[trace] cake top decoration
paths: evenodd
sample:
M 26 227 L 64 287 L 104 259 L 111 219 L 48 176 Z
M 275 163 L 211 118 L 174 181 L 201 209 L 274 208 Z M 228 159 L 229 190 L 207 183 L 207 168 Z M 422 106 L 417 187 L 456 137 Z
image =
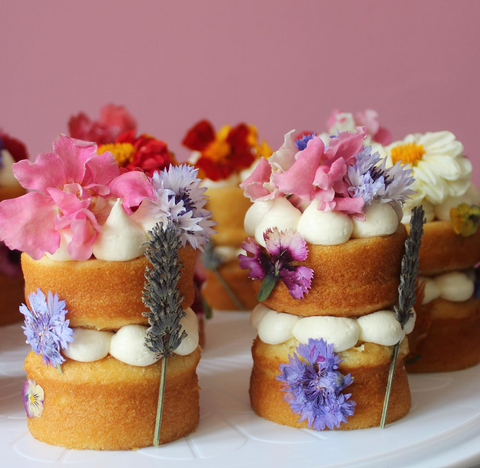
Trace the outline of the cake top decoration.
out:
M 32 349 L 37 355 L 41 355 L 44 364 L 56 367 L 61 371 L 61 365 L 65 360 L 61 353 L 61 349 L 67 349 L 69 343 L 73 342 L 73 331 L 69 326 L 69 321 L 65 317 L 68 312 L 65 308 L 66 302 L 59 299 L 57 294 L 54 295 L 48 290 L 48 298 L 39 288 L 36 292 L 32 292 L 28 297 L 30 308 L 23 304 L 20 307 L 20 311 L 25 317 L 25 326 L 22 327 L 27 338 L 27 343 L 31 345 Z
M 251 269 L 248 276 L 252 279 L 263 279 L 257 298 L 259 302 L 266 301 L 279 279 L 286 285 L 291 296 L 296 299 L 301 299 L 310 289 L 314 271 L 306 266 L 296 265 L 292 262 L 306 261 L 308 254 L 308 249 L 305 241 L 301 237 L 299 233 L 295 233 L 291 230 L 282 231 L 276 228 L 267 230 L 263 235 L 266 247 L 266 252 L 254 241 L 249 237 L 247 242 L 243 242 L 242 247 L 248 255 L 239 254 L 240 269 Z
M 233 127 L 225 125 L 216 133 L 211 123 L 206 120 L 202 120 L 192 127 L 187 133 L 182 142 L 183 145 L 197 153 L 192 162 L 200 171 L 200 177 L 217 181 L 227 179 L 231 176 L 252 166 L 255 160 L 262 156 L 267 157 L 271 155 L 272 151 L 266 142 L 258 143 L 257 129 L 252 125 L 241 123 Z
M 26 379 L 23 385 L 22 390 L 22 398 L 27 416 L 30 418 L 35 417 L 39 417 L 42 415 L 44 407 L 44 401 L 45 397 L 43 388 L 39 385 L 32 379 Z
M 347 418 L 354 413 L 356 403 L 350 399 L 351 395 L 340 393 L 353 382 L 351 374 L 343 375 L 338 370 L 338 365 L 342 362 L 338 354 L 333 352 L 334 344 L 329 344 L 324 340 L 309 339 L 308 344 L 299 344 L 293 355 L 289 355 L 289 364 L 280 364 L 281 373 L 276 379 L 283 383 L 282 390 L 287 393 L 284 398 L 289 404 L 293 412 L 300 415 L 299 423 L 306 420 L 309 428 L 319 431 L 327 427 L 331 429 L 338 428 L 341 422 L 347 422 Z
M 123 106 L 118 106 L 113 104 L 109 104 L 101 108 L 99 120 L 91 120 L 86 114 L 82 112 L 70 118 L 68 124 L 70 136 L 77 139 L 94 142 L 100 145 L 114 143 L 117 137 L 124 132 L 131 131 L 136 131 L 137 123 L 135 119 L 127 109 Z
M 365 206 L 371 203 L 374 199 L 380 203 L 402 203 L 413 193 L 410 187 L 414 181 L 410 176 L 411 170 L 398 163 L 392 168 L 385 168 L 385 164 L 379 164 L 380 157 L 377 153 L 373 153 L 369 147 L 365 148 L 363 143 L 366 136 L 366 128 L 358 127 L 355 132 L 341 132 L 331 138 L 327 147 L 318 136 L 305 136 L 300 140 L 294 141 L 292 131 L 285 135 L 285 141 L 281 148 L 268 159 L 261 159 L 253 173 L 240 186 L 245 190 L 245 195 L 253 201 L 266 201 L 286 196 L 294 206 L 302 211 L 315 200 L 318 205 L 320 211 L 338 211 L 352 215 L 363 215 Z

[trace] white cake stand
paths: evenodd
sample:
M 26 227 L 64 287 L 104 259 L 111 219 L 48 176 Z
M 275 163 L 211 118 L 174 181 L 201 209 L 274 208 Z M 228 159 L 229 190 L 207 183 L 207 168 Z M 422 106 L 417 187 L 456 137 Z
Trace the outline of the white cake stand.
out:
M 472 467 L 480 464 L 480 366 L 456 373 L 413 375 L 409 377 L 413 398 L 412 409 L 406 417 L 382 430 L 378 428 L 353 431 L 333 431 L 317 432 L 280 426 L 256 416 L 250 408 L 248 393 L 249 377 L 252 364 L 250 349 L 254 334 L 248 322 L 249 314 L 217 312 L 212 320 L 207 322 L 207 345 L 198 369 L 201 389 L 201 420 L 196 433 L 171 444 L 157 448 L 152 447 L 129 452 L 105 452 L 69 450 L 38 442 L 29 434 L 20 393 L 25 374 L 22 368 L 24 358 L 29 349 L 19 324 L 0 328 L 0 468 L 19 467 L 23 468 L 47 466 L 102 468 L 108 465 L 117 468 L 131 467 L 206 468 L 218 467 L 281 468 L 415 468 Z

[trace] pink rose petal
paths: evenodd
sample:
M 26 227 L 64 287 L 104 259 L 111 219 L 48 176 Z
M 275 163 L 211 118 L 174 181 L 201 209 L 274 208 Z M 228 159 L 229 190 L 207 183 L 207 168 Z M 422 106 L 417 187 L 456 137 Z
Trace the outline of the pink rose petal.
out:
M 39 155 L 34 164 L 27 160 L 23 160 L 12 165 L 12 168 L 15 176 L 21 185 L 28 190 L 35 190 L 45 192 L 47 188 L 62 188 L 65 182 L 66 177 L 64 167 L 58 155 L 54 153 L 50 153 L 46 152 Z
M 131 208 L 138 206 L 146 198 L 154 200 L 155 198 L 152 184 L 148 178 L 143 172 L 137 171 L 130 171 L 115 178 L 108 186 L 110 188 L 111 194 L 114 197 L 123 199 L 122 206 L 127 214 L 131 214 L 132 212 Z
M 73 235 L 71 242 L 68 245 L 67 249 L 72 259 L 80 261 L 88 260 L 92 255 L 92 251 L 93 245 L 97 236 L 97 233 L 90 223 L 88 219 L 77 219 L 72 221 L 70 228 L 72 229 Z

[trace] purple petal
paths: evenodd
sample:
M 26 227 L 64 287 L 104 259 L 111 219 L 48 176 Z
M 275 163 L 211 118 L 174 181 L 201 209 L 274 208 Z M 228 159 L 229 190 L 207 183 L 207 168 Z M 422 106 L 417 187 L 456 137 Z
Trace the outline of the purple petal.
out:
M 280 278 L 284 283 L 287 287 L 291 296 L 295 299 L 300 299 L 308 292 L 311 287 L 311 283 L 313 278 L 313 269 L 303 266 L 298 266 L 292 271 L 285 269 L 280 270 Z

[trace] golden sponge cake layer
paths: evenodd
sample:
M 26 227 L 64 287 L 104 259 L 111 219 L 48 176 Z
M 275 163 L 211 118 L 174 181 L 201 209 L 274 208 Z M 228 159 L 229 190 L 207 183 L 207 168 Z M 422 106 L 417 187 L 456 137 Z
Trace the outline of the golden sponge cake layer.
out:
M 56 368 L 43 366 L 41 357 L 30 351 L 24 365 L 28 377 L 43 388 L 45 396 L 43 412 L 40 417 L 28 418 L 28 426 L 32 435 L 40 441 L 73 449 L 116 450 L 129 450 L 152 445 L 156 415 L 161 371 L 161 361 L 149 367 L 136 367 L 125 364 L 109 356 L 100 361 L 85 363 L 68 360 L 62 365 L 63 375 Z M 200 359 L 200 347 L 188 356 L 168 357 L 166 387 L 161 430 L 161 444 L 171 442 L 194 431 L 199 422 L 199 391 L 196 368 Z
M 470 268 L 480 261 L 480 230 L 471 236 L 465 237 L 455 233 L 450 221 L 435 221 L 425 223 L 420 252 L 420 270 L 423 275 L 434 275 L 455 270 L 462 270 Z
M 454 302 L 441 299 L 436 300 L 430 307 L 419 309 L 416 328 L 409 338 L 412 342 L 411 351 L 407 360 L 407 370 L 412 373 L 435 372 L 448 372 L 468 368 L 480 363 L 480 299 L 472 298 L 463 302 Z
M 301 264 L 313 269 L 314 273 L 311 290 L 300 300 L 292 298 L 283 282 L 278 281 L 270 296 L 263 303 L 271 309 L 296 315 L 307 316 L 324 315 L 346 317 L 360 316 L 390 307 L 397 302 L 400 271 L 406 236 L 406 231 L 404 225 L 400 225 L 393 235 L 350 240 L 343 244 L 330 246 L 308 244 L 309 253 L 306 261 Z M 260 288 L 261 280 L 255 280 L 253 285 L 256 295 Z
M 106 330 L 116 330 L 126 325 L 135 324 L 148 325 L 147 318 L 141 315 L 147 310 L 142 301 L 142 292 L 145 280 L 145 269 L 150 261 L 144 256 L 128 261 L 113 262 L 94 259 L 83 261 L 71 261 L 65 262 L 49 260 L 46 256 L 37 262 L 23 252 L 22 257 L 22 267 L 25 279 L 25 297 L 39 288 L 46 294 L 50 291 L 58 294 L 59 298 L 66 301 L 70 326 Z M 184 297 L 182 304 L 185 309 L 194 302 L 193 272 L 195 266 L 196 252 L 192 247 L 188 246 L 179 250 L 180 259 L 183 265 L 178 286 Z
M 338 368 L 344 375 L 351 372 L 354 382 L 343 392 L 352 394 L 351 399 L 356 402 L 354 415 L 348 418 L 347 423 L 341 423 L 340 430 L 346 430 L 366 428 L 379 425 L 383 406 L 393 347 L 388 347 L 370 343 L 366 343 L 341 353 L 342 362 Z M 299 343 L 294 339 L 279 345 L 269 345 L 264 343 L 257 337 L 254 342 L 252 350 L 254 364 L 250 384 L 250 397 L 253 409 L 260 416 L 277 423 L 298 428 L 307 428 L 307 421 L 298 422 L 300 416 L 292 411 L 289 405 L 284 399 L 285 393 L 281 389 L 283 384 L 275 378 L 280 374 L 279 366 L 283 363 L 288 363 L 288 356 L 294 352 Z M 407 375 L 404 365 L 404 359 L 408 352 L 408 343 L 405 339 L 400 347 L 390 399 L 387 422 L 392 422 L 399 419 L 407 414 L 411 405 L 411 399 Z
M 215 229 L 218 233 L 212 236 L 212 241 L 217 245 L 240 246 L 245 238 L 244 221 L 245 215 L 251 204 L 250 200 L 243 196 L 243 190 L 236 186 L 228 186 L 224 187 L 209 187 L 206 193 L 210 198 L 205 207 L 213 213 L 213 218 L 217 223 Z

